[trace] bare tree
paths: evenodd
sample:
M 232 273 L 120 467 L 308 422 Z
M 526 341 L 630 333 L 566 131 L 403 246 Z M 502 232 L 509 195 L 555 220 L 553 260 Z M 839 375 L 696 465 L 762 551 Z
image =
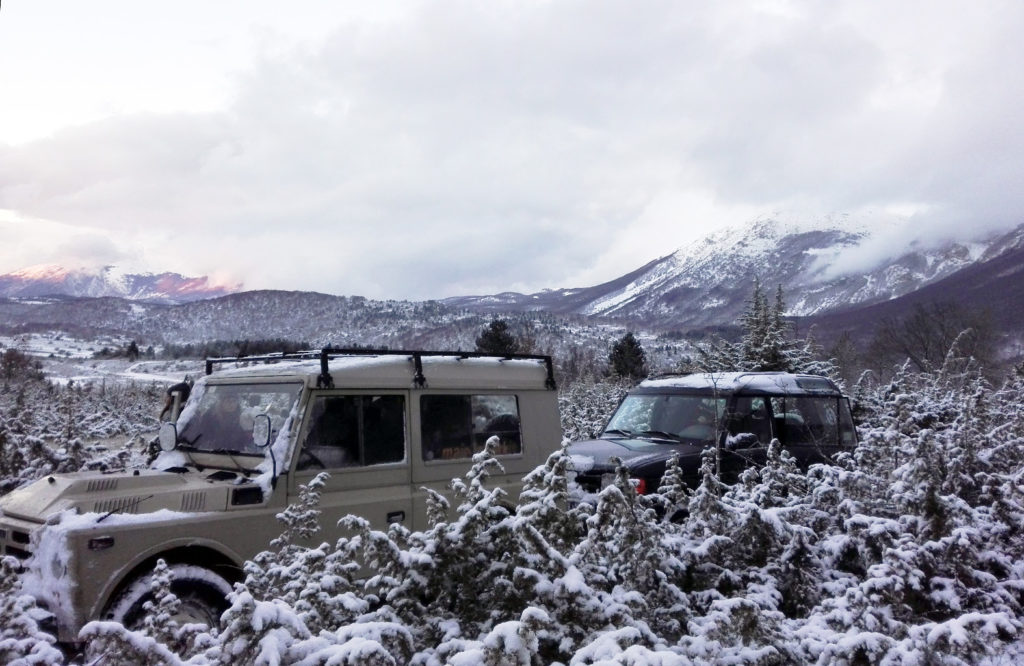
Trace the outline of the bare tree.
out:
M 907 316 L 901 318 L 889 317 L 880 322 L 868 351 L 873 365 L 878 368 L 887 368 L 908 359 L 918 371 L 928 371 L 942 365 L 952 345 L 957 342 L 959 356 L 970 357 L 986 368 L 994 369 L 996 358 L 996 334 L 988 312 L 974 310 L 953 302 L 934 302 L 927 305 L 918 304 Z

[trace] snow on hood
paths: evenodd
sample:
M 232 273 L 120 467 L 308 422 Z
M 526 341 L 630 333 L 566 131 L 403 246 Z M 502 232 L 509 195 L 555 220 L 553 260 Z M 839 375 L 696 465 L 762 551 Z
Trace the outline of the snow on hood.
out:
M 244 477 L 216 471 L 174 473 L 149 470 L 138 470 L 133 472 L 117 474 L 86 472 L 50 475 L 13 491 L 0 499 L 0 511 L 12 517 L 43 523 L 69 511 L 79 514 L 103 514 L 109 517 L 148 514 L 165 510 L 193 512 L 226 510 L 230 491 Z

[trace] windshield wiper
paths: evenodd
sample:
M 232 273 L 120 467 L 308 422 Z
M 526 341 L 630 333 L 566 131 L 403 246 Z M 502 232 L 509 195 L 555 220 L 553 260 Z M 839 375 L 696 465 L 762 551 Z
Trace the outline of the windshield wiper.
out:
M 181 451 L 188 459 L 188 463 L 198 471 L 203 471 L 204 467 L 195 461 L 195 460 L 189 451 L 197 451 L 196 447 L 182 438 L 180 438 L 175 447 L 175 450 Z
M 250 471 L 234 457 L 238 455 L 251 457 L 258 454 L 245 453 L 224 448 L 221 448 L 202 452 L 218 455 L 226 455 L 234 467 L 233 470 L 242 474 L 243 476 L 248 477 Z M 219 465 L 212 465 L 215 467 L 223 467 Z
M 620 429 L 609 429 L 602 432 L 602 437 L 606 435 L 619 435 L 627 437 L 631 437 L 634 435 L 631 431 Z
M 636 436 L 644 438 L 663 439 L 674 441 L 681 441 L 681 437 L 675 434 L 658 430 L 647 430 L 636 433 Z
M 148 496 L 139 498 L 116 508 L 106 513 L 96 520 L 97 523 L 101 522 L 116 513 L 120 513 L 129 509 L 133 509 L 141 503 L 153 498 L 155 495 L 152 494 Z
M 204 451 L 202 452 L 206 453 L 233 456 L 263 457 L 263 453 L 259 452 L 251 452 L 241 451 L 223 448 Z

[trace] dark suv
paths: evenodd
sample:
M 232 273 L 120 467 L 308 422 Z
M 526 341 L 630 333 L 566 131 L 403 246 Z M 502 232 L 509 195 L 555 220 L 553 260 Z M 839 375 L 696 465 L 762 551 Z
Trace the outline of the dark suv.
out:
M 622 401 L 598 439 L 574 443 L 568 448 L 576 471 L 576 480 L 584 492 L 596 492 L 614 479 L 615 457 L 627 468 L 641 494 L 657 490 L 668 460 L 677 452 L 686 481 L 693 488 L 699 483 L 701 452 L 708 447 L 720 447 L 719 470 L 722 481 L 733 482 L 746 467 L 764 464 L 768 443 L 777 438 L 802 467 L 827 460 L 835 453 L 855 447 L 856 435 L 848 400 L 833 382 L 824 377 L 776 372 L 734 372 L 698 374 L 647 380 L 632 389 Z

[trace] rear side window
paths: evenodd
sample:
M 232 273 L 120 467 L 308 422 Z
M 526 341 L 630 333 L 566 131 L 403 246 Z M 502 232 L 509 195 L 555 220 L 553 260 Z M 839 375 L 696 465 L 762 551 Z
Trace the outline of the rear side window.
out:
M 771 398 L 772 408 L 777 433 L 782 442 L 794 445 L 809 445 L 835 447 L 840 444 L 850 446 L 854 440 L 852 423 L 845 400 L 833 397 L 787 396 Z
M 516 396 L 478 394 L 456 395 L 447 394 L 443 395 L 422 395 L 420 400 L 422 448 L 424 461 L 465 459 L 482 450 L 489 437 L 498 437 L 498 442 L 494 452 L 498 455 L 510 455 L 522 453 L 519 411 Z
M 402 462 L 405 457 L 405 400 L 403 395 L 335 395 L 318 397 L 314 400 L 310 417 L 310 423 L 297 465 L 298 469 L 325 469 L 363 466 Z

